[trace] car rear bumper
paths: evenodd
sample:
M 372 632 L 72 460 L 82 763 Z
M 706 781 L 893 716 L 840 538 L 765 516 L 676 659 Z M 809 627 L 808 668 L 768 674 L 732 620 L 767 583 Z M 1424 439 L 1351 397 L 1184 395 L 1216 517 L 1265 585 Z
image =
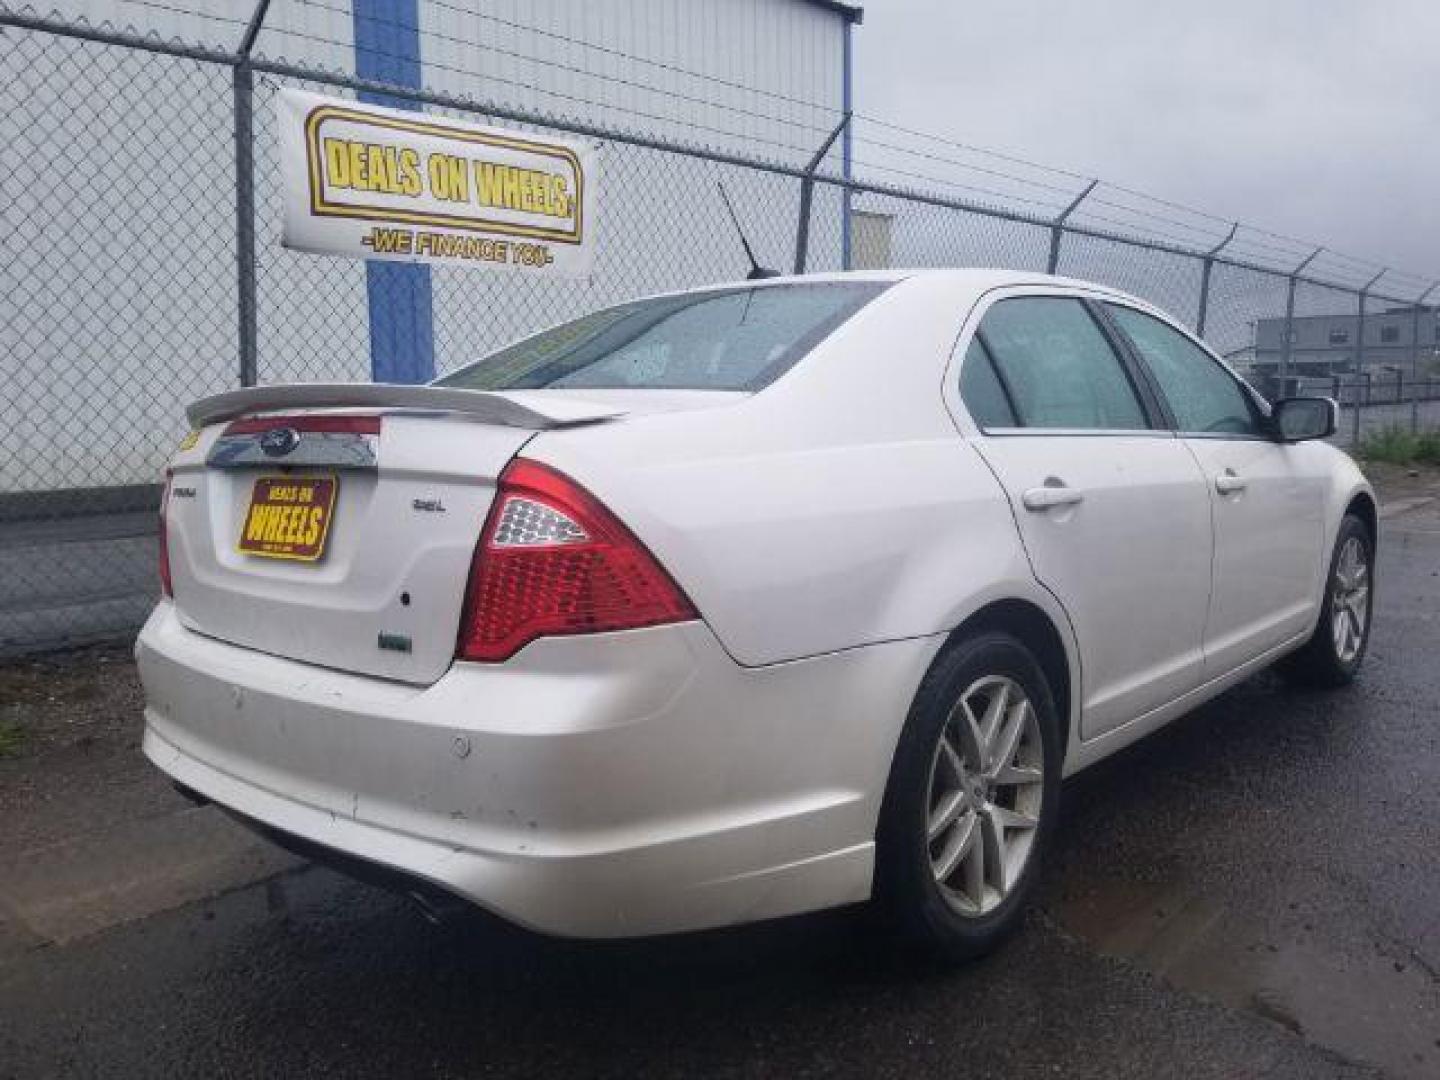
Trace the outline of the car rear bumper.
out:
M 533 643 L 505 665 L 456 664 L 433 686 L 418 687 L 314 667 L 216 641 L 181 626 L 171 603 L 160 604 L 141 633 L 136 653 L 147 696 L 144 752 L 176 781 L 262 825 L 424 879 L 532 929 L 565 936 L 608 937 L 679 931 L 772 917 L 862 900 L 870 894 L 875 823 L 896 738 L 913 692 L 938 643 L 936 639 L 891 643 L 756 670 L 739 667 L 702 623 Z

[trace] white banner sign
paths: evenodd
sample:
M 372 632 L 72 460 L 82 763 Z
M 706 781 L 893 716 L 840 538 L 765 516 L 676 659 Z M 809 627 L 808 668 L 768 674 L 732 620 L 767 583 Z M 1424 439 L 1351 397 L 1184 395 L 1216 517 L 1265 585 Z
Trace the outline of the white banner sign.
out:
M 588 277 L 593 264 L 597 153 L 593 145 L 472 124 L 282 88 L 277 97 L 284 203 L 283 243 L 286 247 L 323 254 L 492 268 L 506 267 L 569 276 Z

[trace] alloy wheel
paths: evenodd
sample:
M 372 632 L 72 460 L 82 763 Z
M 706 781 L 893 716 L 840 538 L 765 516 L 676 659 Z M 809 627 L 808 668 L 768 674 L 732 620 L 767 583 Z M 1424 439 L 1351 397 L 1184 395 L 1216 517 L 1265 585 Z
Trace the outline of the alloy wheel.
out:
M 1370 600 L 1370 573 L 1364 546 L 1360 538 L 1352 535 L 1345 540 L 1336 564 L 1332 586 L 1331 613 L 1332 634 L 1336 655 L 1342 663 L 1351 663 L 1363 648 L 1367 626 Z
M 945 899 L 955 911 L 968 916 L 984 915 L 998 906 L 1023 874 L 1039 826 L 1044 785 L 1044 753 L 1036 711 L 1021 685 L 1007 676 L 988 676 L 973 683 L 960 697 L 951 712 L 937 742 L 929 772 L 927 842 L 932 875 Z

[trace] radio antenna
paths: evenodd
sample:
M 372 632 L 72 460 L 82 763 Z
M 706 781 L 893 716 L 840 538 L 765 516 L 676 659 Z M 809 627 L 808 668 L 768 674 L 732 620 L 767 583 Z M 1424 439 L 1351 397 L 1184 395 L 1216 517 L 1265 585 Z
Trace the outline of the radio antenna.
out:
M 778 271 L 761 266 L 756 258 L 722 182 L 717 181 L 717 185 L 720 195 L 738 235 L 742 247 L 751 267 L 746 280 L 760 280 L 780 276 Z

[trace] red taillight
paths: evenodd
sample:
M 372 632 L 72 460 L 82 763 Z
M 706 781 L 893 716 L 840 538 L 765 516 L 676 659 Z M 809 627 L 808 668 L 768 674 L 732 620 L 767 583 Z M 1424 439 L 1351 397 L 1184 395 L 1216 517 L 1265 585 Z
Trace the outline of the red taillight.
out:
M 640 541 L 597 499 L 563 474 L 532 461 L 516 458 L 501 475 L 497 492 L 474 556 L 460 630 L 457 655 L 466 660 L 501 662 L 538 637 L 631 629 L 697 618 L 691 602 Z
M 158 567 L 162 596 L 173 597 L 173 590 L 168 552 L 167 510 L 171 487 L 171 472 L 167 468 L 159 512 L 158 545 Z

